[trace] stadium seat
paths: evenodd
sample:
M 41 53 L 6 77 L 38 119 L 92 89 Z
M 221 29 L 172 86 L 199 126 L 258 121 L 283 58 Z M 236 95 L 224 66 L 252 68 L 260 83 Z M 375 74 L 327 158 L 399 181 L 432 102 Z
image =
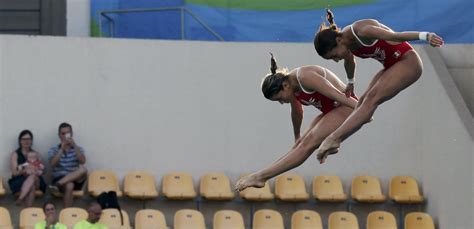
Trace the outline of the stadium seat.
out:
M 397 229 L 397 225 L 396 220 L 393 214 L 389 212 L 383 211 L 375 211 L 370 213 L 367 217 L 367 229 Z
M 45 219 L 45 215 L 42 209 L 43 208 L 31 207 L 29 208 L 25 208 L 21 210 L 20 215 L 20 219 L 19 223 L 20 225 L 20 229 L 27 228 L 34 228 L 34 227 L 36 223 Z
M 323 226 L 322 221 L 320 215 L 316 211 L 308 210 L 299 210 L 294 213 L 293 214 L 291 218 L 291 229 L 323 229 Z
M 12 229 L 14 228 L 12 224 L 11 217 L 8 209 L 4 208 L 5 207 L 0 207 L 0 228 L 3 229 Z
M 417 181 L 413 177 L 407 176 L 396 176 L 391 179 L 389 187 L 389 198 L 394 201 L 398 203 L 405 204 L 416 204 L 423 203 L 424 199 L 419 190 Z
M 123 210 L 122 209 L 123 220 L 123 224 L 122 226 L 120 212 L 116 209 L 103 209 L 102 212 L 99 222 L 100 223 L 105 225 L 110 229 L 129 229 L 131 228 L 128 214 Z
M 344 192 L 341 180 L 338 176 L 315 176 L 313 179 L 313 183 L 312 190 L 314 198 L 319 201 L 324 202 L 342 202 L 346 201 L 348 197 Z
M 245 229 L 244 221 L 242 216 L 239 212 L 231 210 L 220 210 L 215 213 L 213 219 L 213 229 Z
M 116 175 L 113 171 L 105 170 L 97 170 L 92 172 L 91 172 L 88 179 L 88 193 L 95 198 L 99 196 L 102 192 L 114 191 L 116 192 L 118 197 L 122 197 L 123 194 L 119 186 L 119 181 Z
M 183 209 L 176 212 L 174 218 L 174 229 L 206 229 L 204 218 L 201 212 L 195 210 L 187 209 Z
M 407 229 L 435 229 L 434 223 L 432 217 L 429 215 L 425 213 L 421 212 L 411 212 L 405 216 L 404 228 Z
M 306 190 L 304 179 L 300 176 L 296 174 L 285 174 L 278 176 L 275 180 L 275 194 L 276 198 L 285 201 L 305 201 L 309 199 L 309 195 Z
M 176 173 L 170 173 L 164 176 L 162 182 L 162 189 L 163 195 L 169 199 L 176 200 L 187 200 L 196 198 L 196 193 L 194 187 L 192 177 L 188 173 L 178 172 Z
M 379 179 L 377 177 L 369 176 L 356 176 L 352 181 L 351 190 L 351 194 L 353 199 L 360 202 L 373 203 L 380 203 L 386 201 L 386 196 L 382 194 L 382 191 Z
M 138 211 L 135 216 L 135 229 L 146 229 L 150 228 L 157 229 L 167 229 L 168 227 L 166 223 L 166 220 L 162 212 L 157 210 L 149 209 L 145 209 Z
M 63 209 L 62 209 L 59 215 L 59 222 L 65 225 L 69 228 L 73 228 L 76 223 L 80 221 L 88 218 L 88 212 L 85 210 L 81 208 L 71 207 Z
M 84 196 L 84 191 L 82 190 L 74 190 L 73 193 L 73 197 L 78 198 L 80 198 Z M 54 192 L 54 191 L 50 193 L 55 197 L 59 198 L 63 197 L 63 193 L 61 192 L 56 192 L 58 191 Z
M 45 194 L 40 190 L 35 190 L 35 196 L 36 198 L 41 197 Z M 20 194 L 19 190 L 18 192 L 14 193 L 15 197 L 18 197 Z
M 231 191 L 230 183 L 229 179 L 225 174 L 221 173 L 209 173 L 202 176 L 200 180 L 200 194 L 203 198 L 211 200 L 229 200 L 233 199 L 235 195 L 233 191 Z
M 1 196 L 5 195 L 5 191 L 6 192 L 3 185 L 3 179 L 0 175 L 0 196 Z
M 147 172 L 141 171 L 135 171 L 127 174 L 124 179 L 124 191 L 125 195 L 131 198 L 144 200 L 149 199 L 154 199 L 158 197 L 158 193 L 156 188 L 156 184 L 154 176 Z
M 269 201 L 274 199 L 274 194 L 271 192 L 270 187 L 269 181 L 265 181 L 265 186 L 261 188 L 257 188 L 251 187 L 244 190 L 239 193 L 240 197 L 243 199 L 250 201 Z M 241 177 L 242 177 L 248 174 L 243 174 Z
M 278 211 L 267 209 L 262 209 L 255 212 L 253 218 L 253 229 L 284 229 L 284 224 L 282 216 Z
M 337 211 L 339 212 L 334 212 L 329 215 L 328 224 L 328 229 L 357 229 L 359 228 L 358 221 L 356 217 L 353 213 L 341 211 Z

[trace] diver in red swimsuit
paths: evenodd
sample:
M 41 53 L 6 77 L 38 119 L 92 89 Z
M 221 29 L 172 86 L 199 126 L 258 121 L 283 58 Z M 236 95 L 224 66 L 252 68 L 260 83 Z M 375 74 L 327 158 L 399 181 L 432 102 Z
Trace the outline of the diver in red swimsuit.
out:
M 342 141 L 354 133 L 370 120 L 376 109 L 379 105 L 387 101 L 412 84 L 421 76 L 423 68 L 421 60 L 417 53 L 406 41 L 424 40 L 434 47 L 440 47 L 444 43 L 442 38 L 431 32 L 394 32 L 388 27 L 373 19 L 366 19 L 357 21 L 339 31 L 334 21 L 334 14 L 327 9 L 327 16 L 330 26 L 326 27 L 324 22 L 315 37 L 314 42 L 315 49 L 321 57 L 335 61 L 344 60 L 344 65 L 349 81 L 345 90 L 346 96 L 352 93 L 354 86 L 355 56 L 363 58 L 374 58 L 383 64 L 384 68 L 376 74 L 370 83 L 368 88 L 361 97 L 356 108 L 346 121 L 325 139 L 318 149 L 318 160 L 323 164 L 329 154 L 336 153 Z

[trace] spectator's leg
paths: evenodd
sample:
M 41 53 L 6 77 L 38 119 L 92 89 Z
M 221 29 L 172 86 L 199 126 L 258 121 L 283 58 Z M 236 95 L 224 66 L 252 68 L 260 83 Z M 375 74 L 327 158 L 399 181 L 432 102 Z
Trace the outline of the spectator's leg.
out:
M 73 182 L 69 182 L 64 185 L 64 189 L 63 198 L 64 208 L 71 207 L 73 203 L 73 196 L 74 184 Z
M 68 183 L 71 183 L 75 181 L 82 181 L 86 178 L 87 174 L 87 169 L 83 166 L 81 165 L 78 169 L 68 174 L 61 179 L 56 183 L 59 186 L 63 186 Z
M 35 185 L 36 175 L 29 175 L 25 180 L 22 185 L 21 191 L 19 196 L 16 202 L 19 204 L 24 200 L 25 200 L 25 206 L 27 207 L 31 207 L 33 204 L 35 196 L 35 191 L 36 189 Z

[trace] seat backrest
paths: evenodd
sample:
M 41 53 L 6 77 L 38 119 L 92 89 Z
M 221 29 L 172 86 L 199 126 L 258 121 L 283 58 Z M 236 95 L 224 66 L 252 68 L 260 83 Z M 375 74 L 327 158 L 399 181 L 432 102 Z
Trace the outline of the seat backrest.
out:
M 11 218 L 11 214 L 10 216 L 9 210 L 3 207 L 0 207 L 0 228 L 13 228 Z
M 231 190 L 230 181 L 228 177 L 224 174 L 222 173 L 210 173 L 203 175 L 200 180 L 200 195 L 206 198 L 218 198 L 221 196 L 233 196 L 233 192 Z
M 336 211 L 338 212 L 334 212 L 329 215 L 328 224 L 328 229 L 357 229 L 359 228 L 358 221 L 356 217 L 353 213 L 341 211 Z
M 294 213 L 293 214 L 291 218 L 291 229 L 323 229 L 323 226 L 322 221 L 320 215 L 316 211 L 308 210 L 299 210 Z
M 177 172 L 175 173 L 171 173 L 167 174 L 163 177 L 162 186 L 163 195 L 169 198 L 173 198 L 186 197 L 195 198 L 196 194 L 194 187 L 192 178 L 190 174 L 182 172 Z
M 435 229 L 434 223 L 432 217 L 429 215 L 425 213 L 421 212 L 411 212 L 405 216 L 405 221 L 404 225 L 405 225 L 404 229 Z
M 156 184 L 155 179 L 153 175 L 147 172 L 143 171 L 134 171 L 127 174 L 124 179 L 124 191 L 126 195 L 133 198 L 134 197 L 144 196 L 157 195 Z
M 201 212 L 195 210 L 189 209 L 183 209 L 176 212 L 174 218 L 174 229 L 204 229 L 206 228 L 204 218 Z
M 150 209 L 144 209 L 139 211 L 138 211 L 135 216 L 135 229 L 145 229 L 149 228 L 160 229 L 167 229 L 166 219 L 161 211 Z
M 299 175 L 290 173 L 287 174 L 285 174 L 278 176 L 275 180 L 275 195 L 278 197 L 284 195 L 292 195 L 307 194 L 304 178 Z
M 121 228 L 121 229 L 130 228 L 130 222 L 128 214 L 123 210 L 122 209 L 123 222 L 123 226 L 121 223 L 121 219 L 120 212 L 116 209 L 103 209 L 102 212 L 99 222 L 105 225 L 110 229 Z
M 351 190 L 351 194 L 353 197 L 359 195 L 381 195 L 382 191 L 379 179 L 377 177 L 371 176 L 356 176 L 352 181 Z
M 282 215 L 278 212 L 274 210 L 266 209 L 262 209 L 255 212 L 253 218 L 253 229 L 284 229 L 284 225 Z
M 217 211 L 214 215 L 213 222 L 213 229 L 245 229 L 244 221 L 242 216 L 239 212 L 231 210 L 219 210 L 221 211 Z
M 389 186 L 389 197 L 391 198 L 398 195 L 399 196 L 420 196 L 420 193 L 417 181 L 412 177 L 410 176 L 394 176 L 396 177 L 392 177 Z
M 76 223 L 80 221 L 88 218 L 88 212 L 85 210 L 81 208 L 71 207 L 63 209 L 62 209 L 59 215 L 59 222 L 66 225 L 69 228 L 73 228 L 73 227 Z
M 344 194 L 343 188 L 341 180 L 338 176 L 332 176 L 326 175 L 324 176 L 315 176 L 313 179 L 313 183 L 312 188 L 313 192 L 313 196 L 322 195 Z
M 380 228 L 387 229 L 397 229 L 397 225 L 396 220 L 393 214 L 389 212 L 383 211 L 374 211 L 369 214 L 367 218 L 367 229 L 382 229 Z
M 5 194 L 5 190 L 3 184 L 3 179 L 0 175 L 0 196 L 3 196 Z
M 31 207 L 29 208 L 24 208 L 20 213 L 20 228 L 34 227 L 36 223 L 45 219 L 45 215 L 42 209 L 43 208 Z
M 115 191 L 119 197 L 122 195 L 120 189 L 119 185 L 119 181 L 116 175 L 113 171 L 107 170 L 95 170 L 90 173 L 88 180 L 88 192 L 94 197 L 96 197 L 102 193 L 102 192 Z

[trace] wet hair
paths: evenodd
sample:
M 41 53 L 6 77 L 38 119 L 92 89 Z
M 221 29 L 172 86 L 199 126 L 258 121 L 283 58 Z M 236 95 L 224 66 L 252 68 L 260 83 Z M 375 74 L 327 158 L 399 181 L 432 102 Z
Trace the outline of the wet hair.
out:
M 261 85 L 262 92 L 265 98 L 270 99 L 281 90 L 283 89 L 283 82 L 287 81 L 288 79 L 288 69 L 284 68 L 285 69 L 278 70 L 277 64 L 275 59 L 272 53 L 270 53 L 271 57 L 271 67 L 270 69 L 271 73 L 266 75 L 263 79 Z
M 69 127 L 72 133 L 72 126 L 68 123 L 64 122 L 60 124 L 58 128 L 58 134 L 60 134 L 61 129 L 64 128 Z
M 336 37 L 341 36 L 339 32 L 339 28 L 337 26 L 334 21 L 334 15 L 330 9 L 326 9 L 326 19 L 329 23 L 328 27 L 324 21 L 320 25 L 318 33 L 315 35 L 314 42 L 314 47 L 317 52 L 320 56 L 323 56 L 337 46 Z
M 32 140 L 33 140 L 33 135 L 31 131 L 26 129 L 24 130 L 22 130 L 19 135 L 18 139 L 18 143 L 19 147 L 18 147 L 17 151 L 21 151 L 21 138 L 26 135 L 30 135 Z

